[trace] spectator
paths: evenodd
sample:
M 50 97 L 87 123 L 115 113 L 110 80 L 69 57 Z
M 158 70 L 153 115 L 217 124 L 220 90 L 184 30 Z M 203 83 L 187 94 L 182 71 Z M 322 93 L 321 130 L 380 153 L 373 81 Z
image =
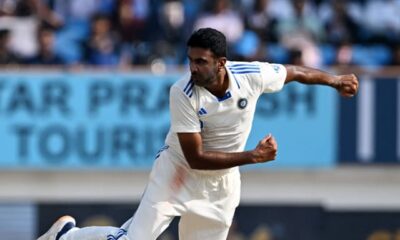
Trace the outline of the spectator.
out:
M 320 17 L 324 24 L 326 31 L 327 36 L 326 39 L 329 39 L 329 42 L 338 45 L 342 42 L 346 41 L 359 42 L 360 40 L 360 35 L 359 31 L 362 27 L 356 21 L 352 16 L 348 10 L 350 7 L 346 0 L 336 0 L 338 1 L 327 2 L 323 3 L 320 7 Z
M 42 54 L 37 39 L 39 24 L 43 22 L 52 27 L 52 43 L 56 34 L 56 50 L 66 62 L 72 63 L 81 62 L 97 65 L 116 65 L 149 64 L 155 59 L 167 64 L 180 64 L 185 62 L 185 49 L 180 46 L 182 42 L 194 29 L 210 26 L 221 30 L 227 36 L 231 55 L 237 60 L 263 60 L 271 58 L 284 62 L 294 61 L 309 66 L 319 67 L 322 62 L 344 64 L 359 64 L 365 54 L 375 60 L 361 61 L 379 65 L 392 63 L 396 59 L 395 48 L 400 40 L 400 0 L 335 0 L 204 0 L 198 1 L 182 0 L 14 0 L 0 0 L 0 29 L 6 30 L 0 34 L 2 43 L 0 57 L 4 63 L 27 59 L 31 60 Z M 103 16 L 91 25 L 91 20 Z M 201 4 L 205 7 L 203 11 L 199 11 Z M 61 46 L 70 46 L 67 51 Z
M 40 21 L 45 23 L 50 26 L 54 28 L 59 28 L 63 26 L 64 22 L 60 16 L 49 7 L 50 2 L 53 2 L 53 0 L 29 0 L 33 6 L 35 10 L 36 15 L 39 17 Z
M 306 66 L 313 67 L 320 67 L 322 62 L 321 55 L 318 45 L 319 41 L 323 38 L 324 34 L 322 26 L 318 22 L 318 18 L 312 13 L 315 11 L 310 11 L 310 6 L 311 6 L 307 0 L 291 0 L 293 11 L 293 15 L 290 17 L 282 20 L 278 25 L 278 35 L 280 43 L 289 50 L 289 55 L 292 54 L 291 58 L 301 56 L 301 63 Z
M 18 63 L 18 59 L 16 55 L 9 49 L 10 36 L 9 35 L 9 30 L 3 29 L 4 30 L 0 30 L 0 65 L 11 64 L 16 64 Z
M 336 53 L 335 64 L 341 66 L 347 66 L 352 65 L 354 64 L 353 59 L 354 52 L 353 49 L 352 44 L 349 42 L 344 41 L 339 45 Z
M 119 33 L 121 37 L 121 41 L 126 43 L 137 42 L 145 40 L 146 32 L 148 29 L 146 28 L 148 19 L 148 8 L 141 10 L 137 3 L 139 1 L 131 0 L 118 0 L 116 8 L 116 25 Z M 147 1 L 140 1 L 144 3 L 147 3 Z
M 150 10 L 148 0 L 118 0 L 114 17 L 117 30 L 121 39 L 121 58 L 120 63 L 122 67 L 128 67 L 132 64 L 147 64 L 148 60 L 150 40 L 150 33 L 152 29 L 149 25 L 149 20 Z
M 68 24 L 70 23 L 74 24 L 75 23 L 79 23 L 88 24 L 93 16 L 97 13 L 101 13 L 106 15 L 110 15 L 114 10 L 115 4 L 114 0 L 83 0 L 85 1 L 79 0 L 40 0 L 46 2 L 47 6 L 51 6 L 52 8 L 61 19 Z
M 280 22 L 286 19 L 290 19 L 294 14 L 294 10 L 290 1 L 292 0 L 268 0 L 270 1 L 268 5 L 267 11 L 268 15 L 272 18 L 276 19 Z
M 0 29 L 5 29 L 9 30 L 10 34 L 10 44 L 9 46 L 11 50 L 23 58 L 27 58 L 31 57 L 36 54 L 37 50 L 37 46 L 36 41 L 37 30 L 40 20 L 35 11 L 35 5 L 33 0 L 4 0 L 0 2 L 0 12 L 2 13 L 2 17 L 0 17 Z
M 303 54 L 301 50 L 300 49 L 292 48 L 294 49 L 289 49 L 288 53 L 289 55 L 289 64 L 300 65 L 305 65 L 305 64 L 303 60 L 304 59 L 302 55 Z
M 315 41 L 319 41 L 323 39 L 325 34 L 324 33 L 323 28 L 318 19 L 317 15 L 315 14 L 316 10 L 308 0 L 291 0 L 291 7 L 293 10 L 293 14 L 286 18 L 280 20 L 278 27 L 278 33 L 280 38 L 293 34 L 300 34 L 309 39 Z
M 183 45 L 186 38 L 185 31 L 185 18 L 184 7 L 183 3 L 179 0 L 165 0 L 160 7 L 158 18 L 160 28 L 161 36 L 160 40 L 156 44 L 157 53 L 162 52 L 162 58 L 165 63 L 170 64 L 181 64 L 186 56 L 186 49 L 180 47 Z
M 381 42 L 391 43 L 395 43 L 400 41 L 400 19 L 399 15 L 400 7 L 400 3 L 395 0 L 376 0 L 372 1 L 367 1 L 365 11 L 364 21 L 363 22 L 372 34 L 370 41 L 377 43 L 383 43 Z
M 87 64 L 103 66 L 111 66 L 118 65 L 120 60 L 118 48 L 119 40 L 116 34 L 113 32 L 112 23 L 109 17 L 105 15 L 101 14 L 97 14 L 93 16 L 91 24 L 91 33 L 88 39 L 84 42 L 85 55 L 84 59 Z
M 206 3 L 208 4 L 209 8 L 205 13 L 198 18 L 194 25 L 194 29 L 196 30 L 200 28 L 212 27 L 220 31 L 225 35 L 227 40 L 230 45 L 234 43 L 239 40 L 242 36 L 244 29 L 244 24 L 242 19 L 238 12 L 234 10 L 230 7 L 230 0 L 208 0 Z
M 37 36 L 37 40 L 39 48 L 38 53 L 34 56 L 31 58 L 27 59 L 25 63 L 30 64 L 56 65 L 60 65 L 64 63 L 63 59 L 54 52 L 54 44 L 55 36 L 54 31 L 51 27 L 47 26 L 41 26 L 38 31 Z
M 182 35 L 185 19 L 184 11 L 184 7 L 182 2 L 178 0 L 166 0 L 161 6 L 160 10 L 159 19 L 160 24 L 163 34 L 163 38 L 172 43 L 179 42 L 175 45 L 180 45 L 186 38 Z
M 267 12 L 270 4 L 270 0 L 255 0 L 253 7 L 245 16 L 246 29 L 252 30 L 254 32 L 259 36 L 260 40 L 264 41 L 264 42 L 268 41 L 272 41 L 276 42 L 277 38 L 275 34 L 276 20 Z

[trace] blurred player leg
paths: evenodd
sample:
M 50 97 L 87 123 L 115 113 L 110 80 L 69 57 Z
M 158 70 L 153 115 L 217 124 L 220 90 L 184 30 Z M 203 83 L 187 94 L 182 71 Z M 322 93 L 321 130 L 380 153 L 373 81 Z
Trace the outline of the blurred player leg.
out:
M 129 219 L 121 228 L 113 227 L 95 227 L 73 228 L 61 237 L 60 240 L 113 240 L 117 239 L 122 240 L 140 240 L 144 239 L 149 240 L 154 240 L 168 227 L 174 216 L 170 216 L 162 215 L 160 211 L 155 207 L 149 206 L 145 203 L 141 203 L 133 218 Z M 55 237 L 46 238 L 42 238 L 39 240 L 55 240 Z
M 140 204 L 133 217 L 123 224 L 121 228 L 103 227 L 90 227 L 77 230 L 73 229 L 61 240 L 104 240 L 109 239 L 128 240 L 155 240 L 169 225 L 173 219 L 173 217 L 179 215 L 174 205 L 167 201 L 170 197 L 170 190 L 162 187 L 164 182 L 170 181 L 171 176 L 174 172 L 170 168 L 174 166 L 164 159 L 165 155 L 161 155 L 154 164 L 148 185 L 144 193 Z
M 179 204 L 174 204 L 173 198 L 174 198 L 172 190 L 164 185 L 166 183 L 171 182 L 175 173 L 175 165 L 168 158 L 168 156 L 164 151 L 155 162 L 152 170 L 148 184 L 139 206 L 127 228 L 129 239 L 134 240 L 155 240 L 169 225 L 175 216 L 180 215 Z M 127 221 L 124 225 L 128 225 Z
M 167 215 L 162 213 L 159 208 L 163 207 L 160 205 L 156 206 L 151 204 L 147 202 L 142 202 L 138 208 L 127 229 L 128 231 L 127 235 L 130 240 L 144 240 L 142 239 L 150 240 L 154 240 L 168 227 L 172 220 L 173 220 L 174 216 Z
M 179 227 L 179 240 L 203 240 L 207 239 L 220 240 L 226 240 L 229 231 L 230 223 L 227 224 L 226 221 L 219 221 L 195 214 L 190 213 L 185 215 L 181 216 Z M 232 217 L 234 211 L 232 211 Z
M 219 176 L 202 175 L 201 173 L 197 175 L 197 180 L 200 184 L 200 188 L 198 190 L 202 195 L 204 197 L 190 203 L 189 211 L 183 214 L 181 217 L 179 225 L 179 240 L 202 240 L 206 239 L 221 240 L 226 240 L 230 226 L 232 222 L 235 210 L 238 205 L 240 197 L 240 174 L 238 170 L 235 171 Z

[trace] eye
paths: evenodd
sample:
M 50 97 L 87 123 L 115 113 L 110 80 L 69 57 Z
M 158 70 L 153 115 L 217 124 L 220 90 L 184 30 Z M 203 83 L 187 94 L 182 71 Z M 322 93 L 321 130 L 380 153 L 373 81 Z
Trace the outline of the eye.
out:
M 207 64 L 207 61 L 203 59 L 197 59 L 196 58 L 195 63 L 199 65 L 203 65 Z
M 208 61 L 202 58 L 196 58 L 194 59 L 190 57 L 188 57 L 189 63 L 192 64 L 200 65 L 204 65 L 208 64 Z

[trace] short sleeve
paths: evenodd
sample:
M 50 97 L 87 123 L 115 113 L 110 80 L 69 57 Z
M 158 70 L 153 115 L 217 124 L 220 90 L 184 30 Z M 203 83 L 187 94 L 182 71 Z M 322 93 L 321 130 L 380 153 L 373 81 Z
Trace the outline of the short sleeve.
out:
M 280 64 L 260 63 L 261 70 L 262 84 L 262 92 L 267 93 L 271 93 L 279 91 L 282 89 L 286 79 L 287 74 L 287 70 L 284 66 Z
M 176 133 L 181 132 L 200 132 L 201 130 L 200 125 L 200 121 L 198 117 L 196 112 L 191 104 L 189 99 L 178 86 L 172 86 L 170 92 L 170 103 L 171 125 L 171 131 Z

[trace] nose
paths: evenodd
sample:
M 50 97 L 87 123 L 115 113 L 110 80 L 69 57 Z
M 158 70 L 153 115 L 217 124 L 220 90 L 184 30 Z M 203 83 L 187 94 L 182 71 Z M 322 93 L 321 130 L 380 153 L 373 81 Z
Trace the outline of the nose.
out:
M 191 63 L 189 64 L 191 73 L 193 73 L 197 72 L 198 68 L 197 67 L 194 63 Z

